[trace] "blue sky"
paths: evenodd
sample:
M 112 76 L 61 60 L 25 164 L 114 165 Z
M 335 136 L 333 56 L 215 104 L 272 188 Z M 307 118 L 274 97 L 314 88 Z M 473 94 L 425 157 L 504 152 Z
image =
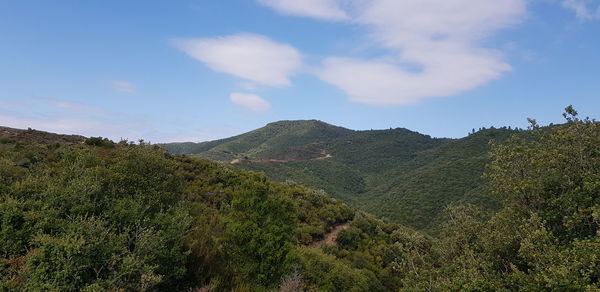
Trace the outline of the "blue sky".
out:
M 496 126 L 526 127 L 526 117 L 532 117 L 543 123 L 560 122 L 562 109 L 571 103 L 583 115 L 600 118 L 600 0 L 265 0 L 81 1 L 69 0 L 55 1 L 5 0 L 0 3 L 0 125 L 132 140 L 143 138 L 152 142 L 199 141 L 226 137 L 260 127 L 272 121 L 288 119 L 317 119 L 353 129 L 374 129 L 404 127 L 437 137 L 463 137 L 473 128 Z

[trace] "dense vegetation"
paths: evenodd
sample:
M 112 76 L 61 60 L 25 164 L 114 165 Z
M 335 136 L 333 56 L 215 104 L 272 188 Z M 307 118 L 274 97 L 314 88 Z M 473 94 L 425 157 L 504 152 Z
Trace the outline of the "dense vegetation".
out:
M 531 130 L 491 146 L 492 152 L 485 176 L 488 186 L 481 191 L 489 191 L 502 202 L 498 212 L 470 204 L 455 204 L 445 209 L 438 236 L 434 237 L 351 209 L 321 192 L 290 183 L 274 183 L 262 175 L 198 159 L 168 154 L 157 147 L 93 138 L 82 144 L 42 144 L 37 141 L 4 139 L 0 144 L 0 291 L 186 291 L 203 288 L 218 291 L 584 291 L 598 291 L 600 285 L 600 124 L 588 119 L 580 120 L 574 110 L 568 107 L 565 125 L 541 128 L 533 120 Z M 315 245 L 316 241 L 340 223 L 344 227 L 334 245 Z
M 337 127 L 318 121 L 281 121 L 242 135 L 222 140 L 200 143 L 167 144 L 162 146 L 173 153 L 187 154 L 222 162 L 235 162 L 236 167 L 247 170 L 262 172 L 272 179 L 283 182 L 291 180 L 323 191 L 359 209 L 432 234 L 437 234 L 442 220 L 442 210 L 449 205 L 459 203 L 470 203 L 491 210 L 498 210 L 500 202 L 483 190 L 485 184 L 481 176 L 485 166 L 489 161 L 490 141 L 504 141 L 519 131 L 508 129 L 481 129 L 462 139 L 438 139 L 401 128 L 385 130 L 353 131 Z
M 351 209 L 319 192 L 296 185 L 272 183 L 263 175 L 236 170 L 206 161 L 168 154 L 156 147 L 111 142 L 101 138 L 90 138 L 83 144 L 41 144 L 36 140 L 3 140 L 0 146 L 0 250 L 2 254 L 0 291 L 99 291 L 103 290 L 148 291 L 175 291 L 205 285 L 223 289 L 237 288 L 249 290 L 275 286 L 297 261 L 292 252 L 301 243 L 307 244 L 320 237 L 333 225 L 350 220 L 354 216 Z
M 4 143 L 14 143 L 18 141 L 23 141 L 34 142 L 40 144 L 52 144 L 56 143 L 63 144 L 79 144 L 84 142 L 86 138 L 82 136 L 74 135 L 64 135 L 45 132 L 36 130 L 29 128 L 25 130 L 9 128 L 0 126 L 0 142 Z
M 271 123 L 260 129 L 237 136 L 225 139 L 200 143 L 178 143 L 164 144 L 163 146 L 172 153 L 177 154 L 188 154 L 203 153 L 203 157 L 215 160 L 228 162 L 236 158 L 251 157 L 256 159 L 269 158 L 291 148 L 302 147 L 316 141 L 329 141 L 341 137 L 347 136 L 353 133 L 354 131 L 343 128 L 330 125 L 314 120 L 308 121 L 283 121 Z

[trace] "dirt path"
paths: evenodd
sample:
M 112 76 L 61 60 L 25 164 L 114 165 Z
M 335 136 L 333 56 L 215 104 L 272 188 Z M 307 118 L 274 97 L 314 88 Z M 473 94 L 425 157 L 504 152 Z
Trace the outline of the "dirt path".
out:
M 324 150 L 320 152 L 322 156 L 310 159 L 275 159 L 253 160 L 248 160 L 246 161 L 257 163 L 287 163 L 291 162 L 308 161 L 312 161 L 323 160 L 328 159 L 334 157 L 331 155 Z M 245 162 L 241 159 L 235 159 L 229 162 L 229 163 L 233 165 L 234 164 L 239 164 Z
M 338 225 L 333 228 L 329 233 L 326 233 L 323 240 L 316 241 L 311 244 L 311 247 L 318 247 L 323 245 L 330 246 L 337 246 L 337 239 L 339 235 L 339 234 L 342 230 L 346 230 L 351 225 L 348 223 L 343 223 L 345 224 Z
M 332 158 L 333 156 L 325 151 L 326 150 L 322 150 L 321 152 L 321 156 L 322 154 L 323 156 L 311 159 L 312 160 L 322 160 Z

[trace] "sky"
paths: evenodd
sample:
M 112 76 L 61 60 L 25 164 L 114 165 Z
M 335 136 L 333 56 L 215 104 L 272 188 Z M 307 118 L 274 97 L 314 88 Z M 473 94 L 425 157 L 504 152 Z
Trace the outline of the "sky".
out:
M 436 137 L 464 137 L 474 128 L 496 126 L 527 127 L 527 117 L 534 118 L 542 124 L 562 122 L 562 110 L 571 104 L 584 116 L 600 119 L 600 0 L 205 0 L 146 1 L 142 0 L 71 0 L 51 1 L 29 0 L 0 0 L 0 126 L 31 128 L 53 132 L 155 142 L 204 141 L 227 137 L 258 128 L 278 120 L 316 119 L 355 130 L 406 128 Z

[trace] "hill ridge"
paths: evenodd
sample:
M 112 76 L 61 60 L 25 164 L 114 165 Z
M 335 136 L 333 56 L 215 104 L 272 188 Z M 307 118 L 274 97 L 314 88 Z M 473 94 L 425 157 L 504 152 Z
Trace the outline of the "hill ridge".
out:
M 460 139 L 437 138 L 404 128 L 396 128 L 376 130 L 352 130 L 315 120 L 285 120 L 270 123 L 263 127 L 234 137 L 201 143 L 197 149 L 188 148 L 188 155 L 231 164 L 238 168 L 261 172 L 278 181 L 292 180 L 317 189 L 322 189 L 334 197 L 343 200 L 357 208 L 418 229 L 436 232 L 441 210 L 448 205 L 459 201 L 472 203 L 493 209 L 499 205 L 496 199 L 483 192 L 483 181 L 481 177 L 488 159 L 491 140 L 503 141 L 518 132 L 504 128 L 482 130 Z M 181 153 L 173 149 L 175 145 L 164 144 L 165 148 L 173 153 Z
M 0 140 L 8 142 L 15 141 L 23 141 L 34 142 L 42 144 L 65 143 L 70 144 L 74 144 L 83 143 L 86 137 L 79 135 L 75 135 L 57 134 L 49 132 L 32 129 L 31 128 L 25 129 L 20 129 L 2 126 L 0 126 Z

